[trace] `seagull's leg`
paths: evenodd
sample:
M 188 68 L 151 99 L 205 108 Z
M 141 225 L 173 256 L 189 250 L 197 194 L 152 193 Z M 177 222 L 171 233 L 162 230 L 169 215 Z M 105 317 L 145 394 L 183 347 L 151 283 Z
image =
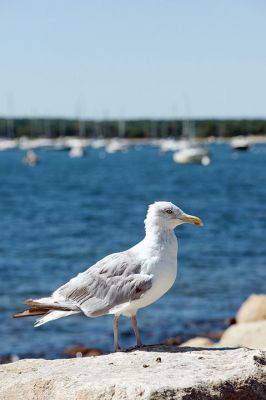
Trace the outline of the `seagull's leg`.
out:
M 114 339 L 114 350 L 115 352 L 119 350 L 120 348 L 118 342 L 118 318 L 119 318 L 118 316 L 114 316 L 113 323 Z
M 139 331 L 138 328 L 136 315 L 132 317 L 131 316 L 131 321 L 134 332 L 136 339 L 137 347 L 141 347 L 142 345 L 142 344 Z

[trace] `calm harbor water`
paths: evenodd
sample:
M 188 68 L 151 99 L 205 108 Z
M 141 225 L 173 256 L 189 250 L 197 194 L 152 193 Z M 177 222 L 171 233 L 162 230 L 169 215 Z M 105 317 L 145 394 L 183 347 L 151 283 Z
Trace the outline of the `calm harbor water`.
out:
M 177 334 L 190 335 L 223 328 L 223 319 L 233 317 L 240 304 L 251 293 L 266 293 L 266 250 L 265 245 L 266 223 L 266 168 L 266 146 L 256 145 L 252 151 L 233 156 L 227 145 L 212 145 L 213 163 L 207 167 L 196 165 L 178 165 L 173 162 L 171 153 L 161 156 L 156 148 L 146 147 L 131 149 L 126 153 L 109 154 L 102 158 L 102 150 L 89 150 L 84 159 L 69 159 L 67 152 L 37 151 L 42 161 L 35 169 L 20 163 L 24 153 L 20 150 L 0 152 L 0 171 L 1 193 L 0 209 L 1 225 L 0 256 L 0 338 L 2 344 L 0 354 L 38 355 L 43 354 L 47 357 L 55 357 L 62 353 L 64 348 L 79 343 L 90 347 L 94 346 L 107 351 L 112 349 L 112 318 L 108 316 L 94 319 L 78 316 L 58 320 L 38 328 L 33 328 L 34 318 L 11 319 L 9 315 L 22 308 L 21 301 L 25 299 L 45 296 L 72 277 L 109 253 L 124 250 L 142 239 L 144 233 L 143 222 L 148 204 L 156 200 L 170 200 L 188 213 L 200 216 L 206 224 L 203 228 L 185 225 L 175 230 L 179 240 L 179 265 L 178 278 L 173 288 L 160 300 L 139 313 L 139 323 L 144 343 L 157 343 Z M 135 344 L 128 319 L 121 318 L 120 326 L 121 344 L 127 346 Z

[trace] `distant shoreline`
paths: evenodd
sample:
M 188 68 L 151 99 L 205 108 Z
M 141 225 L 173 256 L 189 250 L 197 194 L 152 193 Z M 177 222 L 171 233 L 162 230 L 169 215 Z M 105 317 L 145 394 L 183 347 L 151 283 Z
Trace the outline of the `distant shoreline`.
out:
M 177 138 L 186 137 L 190 133 L 197 138 L 231 138 L 235 136 L 252 136 L 266 137 L 266 119 L 184 119 L 168 119 L 112 120 L 95 120 L 73 119 L 51 118 L 10 118 L 0 117 L 0 137 L 11 138 L 29 137 L 32 138 L 55 138 L 68 136 L 87 138 L 102 138 L 106 139 L 116 137 L 131 139 L 155 139 L 171 137 Z

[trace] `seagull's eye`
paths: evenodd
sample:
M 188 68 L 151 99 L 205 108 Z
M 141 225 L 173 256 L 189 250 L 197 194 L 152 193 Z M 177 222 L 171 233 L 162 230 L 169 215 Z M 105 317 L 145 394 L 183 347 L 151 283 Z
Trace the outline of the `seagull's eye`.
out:
M 172 214 L 174 212 L 170 209 L 168 209 L 164 211 L 168 214 Z

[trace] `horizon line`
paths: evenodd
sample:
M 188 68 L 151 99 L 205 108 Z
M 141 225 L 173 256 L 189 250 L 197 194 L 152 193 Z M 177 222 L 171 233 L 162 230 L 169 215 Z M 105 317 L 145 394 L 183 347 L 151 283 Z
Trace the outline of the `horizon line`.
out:
M 40 115 L 36 116 L 22 115 L 0 115 L 0 120 L 17 120 L 21 119 L 36 120 L 62 120 L 92 122 L 103 122 L 136 121 L 191 121 L 216 120 L 214 121 L 233 120 L 266 120 L 266 116 L 203 116 L 187 116 L 171 117 L 167 116 L 149 117 L 148 116 L 144 117 L 138 116 L 140 117 L 123 117 L 125 118 L 117 117 L 108 117 L 98 118 L 90 117 L 68 116 L 46 116 Z

